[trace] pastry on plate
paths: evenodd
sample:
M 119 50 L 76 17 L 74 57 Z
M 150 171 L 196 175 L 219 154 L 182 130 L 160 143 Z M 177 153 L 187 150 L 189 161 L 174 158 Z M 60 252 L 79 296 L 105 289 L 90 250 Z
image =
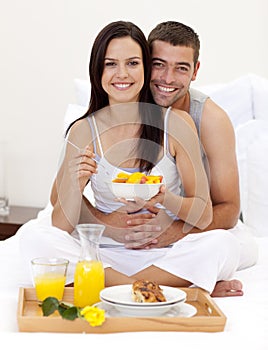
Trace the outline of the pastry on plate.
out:
M 160 287 L 156 282 L 145 280 L 136 280 L 132 285 L 132 297 L 133 301 L 141 303 L 147 303 L 164 302 L 167 300 L 166 299 L 161 288 Z

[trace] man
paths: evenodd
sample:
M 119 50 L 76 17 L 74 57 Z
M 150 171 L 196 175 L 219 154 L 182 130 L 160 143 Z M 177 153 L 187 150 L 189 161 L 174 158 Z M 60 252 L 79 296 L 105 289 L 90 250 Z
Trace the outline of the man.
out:
M 240 212 L 239 181 L 235 150 L 235 140 L 233 127 L 226 113 L 204 94 L 190 88 L 190 83 L 195 80 L 200 66 L 198 59 L 200 43 L 197 35 L 192 29 L 180 23 L 174 22 L 166 22 L 158 25 L 150 34 L 148 40 L 152 55 L 152 66 L 151 89 L 155 102 L 160 105 L 166 107 L 170 106 L 188 112 L 193 118 L 208 162 L 211 194 L 214 212 L 212 223 L 207 227 L 205 231 L 218 228 L 229 229 L 236 225 Z
M 219 228 L 232 229 L 237 223 L 240 211 L 239 186 L 239 181 L 235 150 L 235 139 L 232 125 L 226 113 L 210 99 L 198 92 L 190 89 L 190 83 L 195 80 L 200 66 L 199 57 L 200 42 L 198 36 L 190 27 L 177 22 L 169 21 L 156 26 L 149 35 L 148 40 L 152 55 L 152 65 L 151 90 L 156 103 L 165 107 L 171 106 L 188 112 L 194 120 L 209 166 L 211 197 L 213 205 L 213 220 L 205 231 Z M 249 236 L 247 243 L 246 256 L 241 259 L 239 268 L 250 266 L 256 262 L 256 246 Z M 156 247 L 165 244 L 169 244 L 175 241 L 182 223 L 179 221 L 174 223 L 172 229 L 158 237 Z M 238 234 L 247 236 L 246 228 L 240 222 L 240 228 L 236 228 Z M 228 283 L 221 286 L 228 289 Z M 197 233 L 197 228 L 192 231 Z
M 190 83 L 196 79 L 200 64 L 198 60 L 200 44 L 198 36 L 190 27 L 177 22 L 169 21 L 157 25 L 149 34 L 148 41 L 151 49 L 152 61 L 151 89 L 155 102 L 159 105 L 165 107 L 171 106 L 188 112 L 192 117 L 195 123 L 203 149 L 203 159 L 209 173 L 211 198 L 213 205 L 213 221 L 204 231 L 219 229 L 226 229 L 236 236 L 240 243 L 241 253 L 238 270 L 255 264 L 257 257 L 257 251 L 256 244 L 246 226 L 237 220 L 240 212 L 239 181 L 235 149 L 235 139 L 233 127 L 227 114 L 207 96 L 190 88 Z M 140 225 L 140 231 L 130 230 L 125 236 L 128 247 L 145 248 L 160 248 L 165 247 L 182 239 L 185 235 L 182 230 L 184 224 L 181 220 L 175 221 L 167 226 L 159 236 L 159 232 L 154 233 L 155 227 L 146 225 L 150 217 L 137 214 L 125 215 L 121 213 L 114 213 L 105 221 L 108 225 L 117 226 L 120 221 L 123 229 L 127 223 L 129 228 L 135 228 Z M 233 280 L 218 282 L 211 296 L 243 295 L 242 286 L 240 281 Z M 163 221 L 168 220 L 167 215 L 155 207 L 149 207 L 150 211 L 155 214 L 155 223 L 162 225 Z M 145 244 L 148 231 L 150 231 L 151 242 Z M 197 233 L 202 231 L 194 227 L 189 233 Z M 157 221 L 160 216 L 161 220 Z

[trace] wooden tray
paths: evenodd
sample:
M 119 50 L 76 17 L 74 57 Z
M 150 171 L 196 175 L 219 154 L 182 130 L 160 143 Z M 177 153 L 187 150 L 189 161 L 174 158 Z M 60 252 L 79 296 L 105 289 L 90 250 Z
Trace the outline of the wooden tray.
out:
M 107 317 L 102 326 L 92 327 L 85 321 L 80 319 L 73 321 L 65 320 L 55 313 L 47 317 L 43 317 L 41 308 L 38 304 L 34 288 L 20 288 L 18 306 L 17 316 L 19 331 L 24 332 L 52 332 L 75 333 L 105 333 L 128 332 L 153 331 L 166 331 L 219 332 L 224 330 L 226 320 L 225 316 L 209 295 L 208 293 L 198 288 L 180 288 L 187 293 L 187 298 L 186 302 L 196 307 L 197 311 L 196 315 L 190 318 L 176 317 L 129 317 L 125 316 L 121 317 Z M 65 290 L 63 300 L 72 303 L 73 301 L 73 288 L 68 286 Z

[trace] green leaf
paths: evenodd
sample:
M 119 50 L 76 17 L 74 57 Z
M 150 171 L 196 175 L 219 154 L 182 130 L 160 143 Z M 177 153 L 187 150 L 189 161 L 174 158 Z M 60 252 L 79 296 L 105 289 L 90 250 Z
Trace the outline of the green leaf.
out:
M 51 297 L 47 297 L 42 303 L 42 311 L 44 316 L 48 316 L 52 314 L 57 310 L 59 305 L 59 300 L 58 302 L 57 298 Z
M 64 310 L 61 314 L 61 311 L 60 313 L 62 317 L 63 318 L 69 320 L 73 320 L 77 318 L 78 316 L 78 308 L 74 306 L 73 307 L 69 307 L 69 308 Z
M 63 301 L 65 302 L 61 302 L 60 305 L 64 305 L 64 307 L 69 308 L 69 307 L 73 307 L 74 305 L 70 303 Z
M 68 309 L 74 305 L 68 305 L 62 302 L 61 302 L 58 307 L 58 310 L 61 316 L 62 316 L 63 313 Z

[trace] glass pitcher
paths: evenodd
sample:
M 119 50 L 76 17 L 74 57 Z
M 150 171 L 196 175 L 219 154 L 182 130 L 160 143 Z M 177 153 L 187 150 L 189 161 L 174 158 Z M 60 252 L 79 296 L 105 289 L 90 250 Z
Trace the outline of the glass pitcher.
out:
M 78 307 L 84 307 L 88 305 L 92 305 L 100 301 L 99 294 L 104 287 L 105 282 L 103 265 L 100 258 L 99 251 L 99 242 L 105 227 L 104 225 L 94 224 L 80 224 L 76 226 L 77 233 L 78 232 L 81 245 L 81 249 L 79 261 L 77 263 L 74 278 L 74 304 Z

